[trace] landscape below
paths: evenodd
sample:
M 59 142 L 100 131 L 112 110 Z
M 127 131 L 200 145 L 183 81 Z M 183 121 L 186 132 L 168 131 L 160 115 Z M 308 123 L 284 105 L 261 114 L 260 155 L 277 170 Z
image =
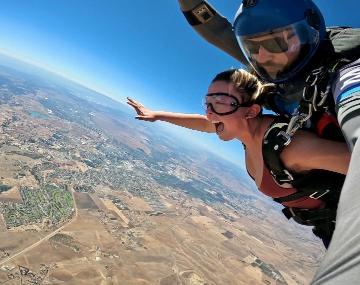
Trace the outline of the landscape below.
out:
M 0 65 L 0 161 L 0 284 L 158 284 L 162 285 L 187 284 L 307 284 L 313 275 L 323 253 L 323 248 L 319 240 L 313 237 L 310 229 L 287 221 L 278 207 L 255 191 L 242 169 L 205 151 L 186 144 L 155 125 L 136 122 L 122 104 L 82 86 L 31 67 L 21 68 L 21 63 L 14 61 L 15 68 Z

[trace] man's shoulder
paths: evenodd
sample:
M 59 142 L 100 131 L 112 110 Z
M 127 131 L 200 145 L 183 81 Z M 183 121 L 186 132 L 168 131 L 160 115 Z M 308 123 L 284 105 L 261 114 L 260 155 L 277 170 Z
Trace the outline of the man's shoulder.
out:
M 327 38 L 330 40 L 336 54 L 340 54 L 346 57 L 352 57 L 349 59 L 356 59 L 360 57 L 360 28 L 344 27 L 327 27 Z

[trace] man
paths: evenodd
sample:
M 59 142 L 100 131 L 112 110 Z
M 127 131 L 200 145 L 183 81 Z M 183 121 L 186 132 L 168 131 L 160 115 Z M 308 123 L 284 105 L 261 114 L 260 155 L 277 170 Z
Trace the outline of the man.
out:
M 284 148 L 298 128 L 310 127 L 321 136 L 333 139 L 334 131 L 326 132 L 326 127 L 335 121 L 331 120 L 331 113 L 336 110 L 337 121 L 352 153 L 352 159 L 339 202 L 336 229 L 328 251 L 314 279 L 312 284 L 357 284 L 360 277 L 360 189 L 360 144 L 357 140 L 360 130 L 360 34 L 359 30 L 341 28 L 326 30 L 324 20 L 319 10 L 311 0 L 244 0 L 235 18 L 234 27 L 204 0 L 178 0 L 185 17 L 195 30 L 207 40 L 237 59 L 264 80 L 277 84 L 278 92 L 269 97 L 264 104 L 276 112 L 292 119 L 285 133 L 280 135 Z

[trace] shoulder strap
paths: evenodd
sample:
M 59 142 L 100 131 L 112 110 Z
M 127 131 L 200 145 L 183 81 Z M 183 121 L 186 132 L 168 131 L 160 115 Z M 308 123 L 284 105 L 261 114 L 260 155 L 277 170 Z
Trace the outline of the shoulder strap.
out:
M 286 146 L 290 144 L 292 138 L 286 134 L 286 130 L 288 126 L 287 120 L 282 117 L 276 117 L 264 136 L 262 150 L 264 162 L 266 166 L 269 170 L 271 174 L 278 184 L 288 183 L 294 180 L 293 176 L 284 166 L 280 158 L 280 154 Z
M 336 58 L 345 58 L 351 61 L 357 60 L 360 56 L 360 28 L 342 27 L 331 27 L 327 29 L 328 37 L 332 44 L 335 54 Z

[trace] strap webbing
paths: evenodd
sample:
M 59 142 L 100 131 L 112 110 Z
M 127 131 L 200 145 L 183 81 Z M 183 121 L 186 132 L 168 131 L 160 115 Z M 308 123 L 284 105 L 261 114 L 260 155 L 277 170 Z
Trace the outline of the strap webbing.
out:
M 304 225 L 315 225 L 321 223 L 325 221 L 335 221 L 336 217 L 336 208 L 332 209 L 328 208 L 320 209 L 302 209 L 285 207 L 282 211 L 284 214 L 288 219 L 292 218 L 298 223 Z
M 266 166 L 270 171 L 271 174 L 278 184 L 282 184 L 290 182 L 294 180 L 293 176 L 284 166 L 280 158 L 280 155 L 284 148 L 291 142 L 291 138 L 287 136 L 285 132 L 288 126 L 286 118 L 278 117 L 274 119 L 272 124 L 264 136 L 262 149 L 264 162 Z

